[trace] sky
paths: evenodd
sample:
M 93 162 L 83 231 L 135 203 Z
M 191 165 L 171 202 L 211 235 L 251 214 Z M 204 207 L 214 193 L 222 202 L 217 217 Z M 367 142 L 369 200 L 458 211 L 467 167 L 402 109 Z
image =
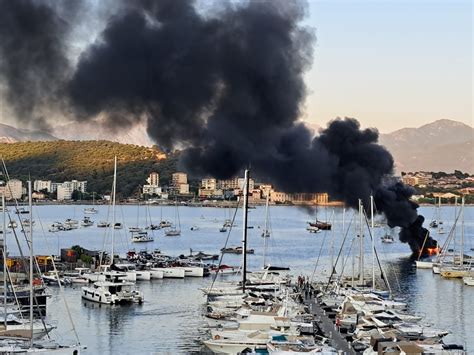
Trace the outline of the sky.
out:
M 416 127 L 441 119 L 451 119 L 473 125 L 472 89 L 473 81 L 473 46 L 472 29 L 473 7 L 470 0 L 429 1 L 420 0 L 309 0 L 309 13 L 307 24 L 315 30 L 317 41 L 315 46 L 313 67 L 307 74 L 305 79 L 309 92 L 305 105 L 304 120 L 322 126 L 335 117 L 356 117 L 364 127 L 376 127 L 384 133 L 405 127 Z

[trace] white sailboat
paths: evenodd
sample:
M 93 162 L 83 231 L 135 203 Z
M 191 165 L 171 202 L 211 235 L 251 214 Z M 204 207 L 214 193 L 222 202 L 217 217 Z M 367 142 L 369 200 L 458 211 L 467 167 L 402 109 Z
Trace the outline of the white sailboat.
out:
M 135 277 L 135 281 L 137 274 L 113 270 L 115 267 L 114 262 L 115 250 L 114 252 L 115 236 L 115 229 L 112 229 L 112 243 L 111 250 L 110 265 L 100 265 L 99 272 L 83 275 L 93 282 L 93 286 L 84 286 L 81 290 L 81 297 L 87 300 L 104 304 L 138 303 L 142 303 L 144 299 L 143 293 L 134 288 L 134 284 L 125 280 Z M 117 174 L 117 157 L 114 158 L 114 174 L 112 190 L 112 224 L 115 225 L 116 180 Z
M 180 236 L 181 234 L 181 228 L 180 223 L 179 212 L 177 202 L 175 199 L 175 214 L 174 225 L 172 225 L 169 229 L 165 231 L 165 235 L 168 236 Z
M 91 207 L 84 208 L 84 213 L 87 214 L 97 214 L 98 212 L 98 211 L 95 207 L 94 209 L 95 201 L 95 192 L 93 192 L 93 206 Z

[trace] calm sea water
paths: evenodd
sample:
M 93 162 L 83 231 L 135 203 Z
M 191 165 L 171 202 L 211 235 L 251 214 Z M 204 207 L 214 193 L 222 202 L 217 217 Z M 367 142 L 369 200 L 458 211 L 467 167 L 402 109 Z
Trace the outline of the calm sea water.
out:
M 181 280 L 158 280 L 137 283 L 145 296 L 145 304 L 130 306 L 101 306 L 81 300 L 79 288 L 66 288 L 64 295 L 74 320 L 74 325 L 82 343 L 88 347 L 87 353 L 121 354 L 174 353 L 197 351 L 201 349 L 200 339 L 206 336 L 205 320 L 202 316 L 204 298 L 200 289 L 209 285 L 211 278 L 193 278 Z M 390 231 L 384 228 L 376 228 L 376 246 L 395 294 L 406 298 L 413 312 L 424 315 L 426 321 L 436 327 L 451 330 L 447 341 L 465 344 L 469 350 L 474 351 L 474 338 L 470 335 L 474 329 L 474 287 L 464 286 L 460 280 L 445 280 L 428 270 L 416 270 L 408 260 L 410 253 L 408 246 L 397 241 L 393 244 L 382 244 L 379 237 Z M 291 267 L 294 274 L 313 275 L 316 279 L 326 275 L 331 260 L 336 258 L 344 236 L 342 229 L 343 211 L 339 208 L 319 208 L 318 219 L 334 221 L 334 231 L 312 234 L 306 232 L 306 222 L 316 218 L 307 209 L 279 206 L 270 208 L 270 222 L 273 233 L 269 241 L 266 261 L 274 265 L 286 265 Z M 179 207 L 182 235 L 178 237 L 164 237 L 163 231 L 155 231 L 155 242 L 145 245 L 150 251 L 156 248 L 169 255 L 189 254 L 189 250 L 217 253 L 223 247 L 227 234 L 218 231 L 223 221 L 233 213 L 231 209 Z M 35 254 L 57 254 L 59 249 L 79 245 L 89 249 L 110 249 L 111 237 L 106 230 L 95 226 L 66 232 L 48 233 L 48 226 L 54 221 L 63 221 L 67 218 L 82 219 L 84 206 L 42 206 L 34 208 L 33 216 L 35 221 Z M 145 225 L 145 217 L 149 214 L 154 223 L 158 223 L 161 217 L 174 220 L 175 207 L 155 207 L 117 206 L 117 220 L 128 226 Z M 255 249 L 255 254 L 248 257 L 250 269 L 259 269 L 263 262 L 263 240 L 260 236 L 264 223 L 265 212 L 263 206 L 249 211 L 249 223 L 249 247 Z M 56 288 L 51 288 L 52 296 L 48 306 L 48 317 L 60 323 L 54 335 L 65 342 L 74 339 L 71 324 L 68 319 L 62 297 Z M 465 207 L 465 251 L 472 254 L 474 230 L 474 207 Z M 446 234 L 433 236 L 443 244 L 454 221 L 454 207 L 448 206 L 440 209 Z M 126 229 L 116 232 L 115 250 L 122 254 L 131 248 L 144 249 L 144 245 L 130 245 Z M 356 227 L 354 211 L 346 211 L 344 219 L 346 228 L 352 223 L 341 255 L 347 256 Z M 228 246 L 240 245 L 242 219 L 240 210 L 236 218 L 237 225 L 230 235 Z M 107 206 L 98 206 L 99 214 L 89 216 L 96 222 L 107 219 Z M 241 256 L 226 254 L 224 260 L 225 264 L 240 265 Z M 429 221 L 434 217 L 435 209 L 431 207 L 420 207 L 419 211 Z M 367 273 L 371 266 L 370 246 L 367 239 L 366 251 Z M 17 254 L 17 247 L 11 239 L 8 244 L 11 255 Z M 345 271 L 350 271 L 351 260 L 346 263 Z M 200 230 L 190 231 L 191 226 L 198 226 Z M 457 232 L 459 246 L 460 228 Z

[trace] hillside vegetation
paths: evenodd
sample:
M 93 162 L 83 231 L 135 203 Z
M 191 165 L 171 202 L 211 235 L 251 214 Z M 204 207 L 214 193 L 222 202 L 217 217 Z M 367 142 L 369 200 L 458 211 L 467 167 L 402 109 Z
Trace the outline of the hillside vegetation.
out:
M 120 197 L 129 196 L 135 193 L 140 185 L 146 184 L 146 179 L 151 171 L 157 171 L 160 175 L 160 179 L 163 184 L 168 184 L 172 173 L 176 171 L 177 156 L 173 153 L 167 156 L 156 147 L 148 147 L 104 141 L 60 141 L 4 143 L 0 144 L 0 156 L 4 159 L 11 178 L 17 178 L 25 181 L 31 176 L 32 181 L 39 179 L 60 182 L 74 179 L 88 181 L 88 191 L 101 194 L 110 192 L 113 178 L 113 167 L 114 155 L 118 160 L 117 183 L 117 192 Z

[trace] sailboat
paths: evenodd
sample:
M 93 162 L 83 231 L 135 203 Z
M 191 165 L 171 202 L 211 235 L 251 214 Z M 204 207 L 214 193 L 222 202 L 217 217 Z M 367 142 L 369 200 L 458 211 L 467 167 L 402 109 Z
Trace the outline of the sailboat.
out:
M 84 286 L 81 290 L 81 297 L 87 300 L 104 304 L 141 303 L 144 301 L 143 293 L 135 289 L 133 283 L 126 281 L 130 276 L 127 272 L 117 271 L 114 264 L 115 258 L 114 246 L 115 242 L 115 229 L 112 229 L 112 245 L 110 265 L 100 265 L 98 273 L 86 274 L 84 276 L 95 283 L 91 286 Z M 114 158 L 114 174 L 112 190 L 112 224 L 115 225 L 116 178 L 117 176 L 117 157 Z
M 177 202 L 175 199 L 175 218 L 174 225 L 171 226 L 170 229 L 166 230 L 165 233 L 166 236 L 180 236 L 181 232 L 180 220 L 179 216 L 179 212 Z
M 265 216 L 265 222 L 264 229 L 261 235 L 263 238 L 267 238 L 270 237 L 269 224 L 269 194 L 268 192 L 266 197 Z
M 29 233 L 25 230 L 25 235 L 29 248 L 30 253 L 29 258 L 29 271 L 27 272 L 29 280 L 29 320 L 20 319 L 13 314 L 9 314 L 11 308 L 7 303 L 8 294 L 7 277 L 8 272 L 6 247 L 7 245 L 5 235 L 1 241 L 1 250 L 3 258 L 3 288 L 4 316 L 3 321 L 0 325 L 0 354 L 38 353 L 39 352 L 51 354 L 79 354 L 81 347 L 77 345 L 68 346 L 60 345 L 55 341 L 50 339 L 46 341 L 41 339 L 56 327 L 44 322 L 44 320 L 34 320 L 34 302 L 35 296 L 33 274 L 34 255 L 33 252 L 33 229 L 31 223 L 29 229 Z M 32 212 L 32 197 L 31 181 L 28 181 L 29 207 Z M 6 223 L 5 211 L 3 217 L 3 222 L 4 228 Z M 2 194 L 2 206 L 5 206 L 5 198 Z
M 86 207 L 88 208 L 84 208 L 84 213 L 87 214 L 97 214 L 98 212 L 98 210 L 96 208 L 92 207 Z M 93 192 L 93 207 L 95 204 L 95 192 Z
M 159 228 L 167 228 L 171 227 L 171 222 L 168 221 L 163 219 L 163 207 L 161 204 L 160 213 L 160 219 Z

